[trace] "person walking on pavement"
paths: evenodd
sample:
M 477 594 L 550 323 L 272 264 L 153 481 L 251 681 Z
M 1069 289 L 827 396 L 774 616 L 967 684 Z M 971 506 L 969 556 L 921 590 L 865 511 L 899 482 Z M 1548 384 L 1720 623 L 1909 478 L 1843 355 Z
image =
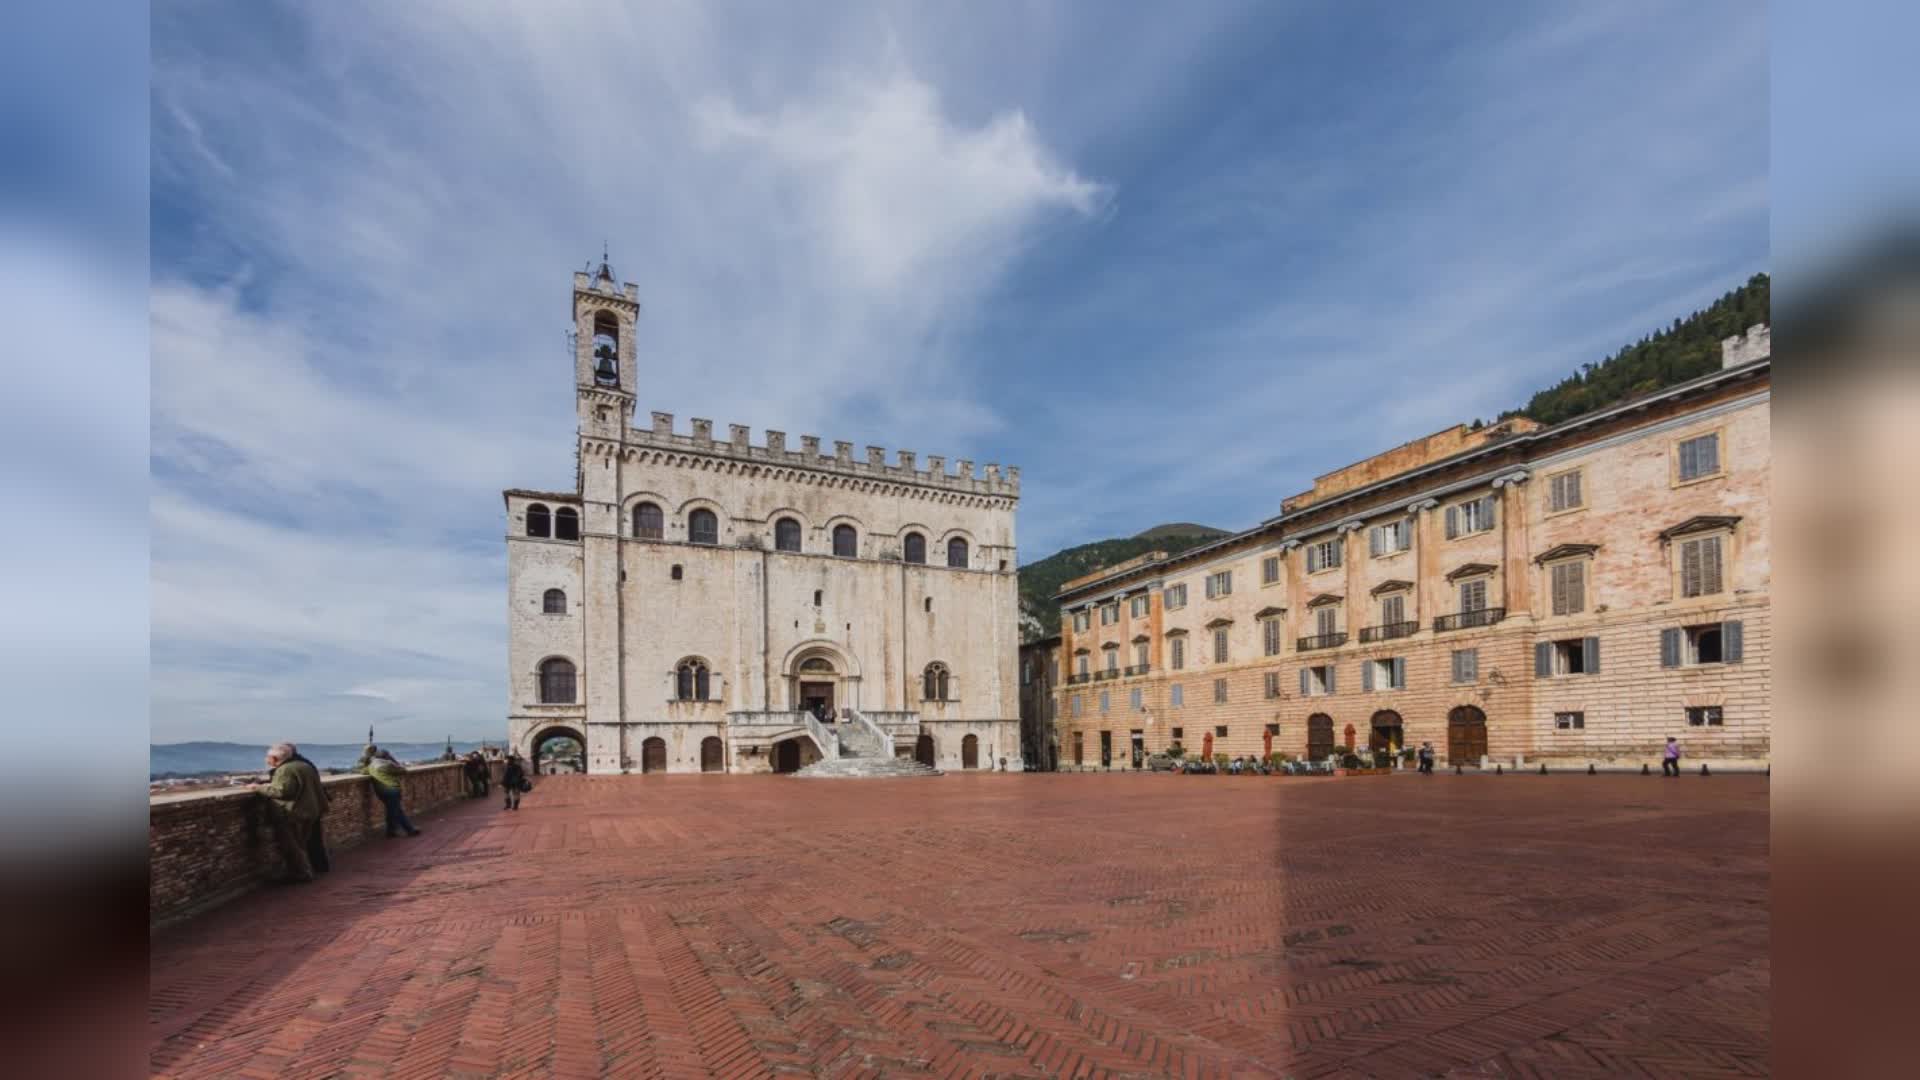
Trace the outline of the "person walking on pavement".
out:
M 369 744 L 363 751 L 355 771 L 369 776 L 374 792 L 384 805 L 386 816 L 386 835 L 390 838 L 404 834 L 409 837 L 421 834 L 406 817 L 402 803 L 402 779 L 406 770 L 386 751 Z
M 1680 766 L 1681 748 L 1674 737 L 1667 737 L 1662 763 L 1663 776 L 1672 776 L 1676 777 L 1680 775 Z
M 317 771 L 305 760 L 296 760 L 293 745 L 282 742 L 270 748 L 264 757 L 271 774 L 265 793 L 276 841 L 288 869 L 284 881 L 305 883 L 315 880 L 308 854 L 311 833 L 317 826 L 321 812 L 320 780 Z
M 503 809 L 517 810 L 522 792 L 528 785 L 525 771 L 517 753 L 510 753 L 507 758 L 502 781 L 505 800 Z

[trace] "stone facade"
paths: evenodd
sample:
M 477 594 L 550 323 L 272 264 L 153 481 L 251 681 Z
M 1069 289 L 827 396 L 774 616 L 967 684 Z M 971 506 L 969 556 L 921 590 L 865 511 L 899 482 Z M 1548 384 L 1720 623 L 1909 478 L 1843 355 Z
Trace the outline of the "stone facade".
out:
M 676 431 L 673 415 L 654 411 L 649 428 L 635 428 L 637 289 L 617 286 L 605 264 L 597 275 L 575 274 L 573 302 L 577 336 L 578 474 L 575 492 L 506 491 L 508 565 L 509 735 L 528 756 L 551 734 L 582 738 L 589 772 L 792 771 L 818 758 L 822 741 L 801 710 L 825 705 L 833 722 L 871 721 L 893 740 L 895 751 L 943 769 L 1021 765 L 1016 693 L 1017 602 L 1014 524 L 1019 470 L 919 456 L 838 442 L 824 454 L 818 436 L 802 435 L 796 449 L 774 430 L 757 446 L 743 425 L 716 439 L 711 421 L 693 419 L 690 432 Z
M 1769 352 L 1765 327 L 1729 341 L 1722 371 L 1546 429 L 1527 420 L 1441 432 L 1324 476 L 1258 527 L 1170 558 L 1157 553 L 1070 583 L 1063 589 L 1058 718 L 1062 767 L 1132 767 L 1135 754 L 1173 747 L 1238 756 L 1266 751 L 1322 756 L 1329 744 L 1407 748 L 1430 740 L 1443 761 L 1637 764 L 1654 760 L 1668 735 L 1679 738 L 1689 758 L 1735 765 L 1767 761 L 1771 716 Z
M 1060 638 L 1055 636 L 1020 646 L 1020 710 L 1022 755 L 1029 769 L 1050 770 L 1058 763 L 1057 721 L 1057 683 L 1060 677 Z

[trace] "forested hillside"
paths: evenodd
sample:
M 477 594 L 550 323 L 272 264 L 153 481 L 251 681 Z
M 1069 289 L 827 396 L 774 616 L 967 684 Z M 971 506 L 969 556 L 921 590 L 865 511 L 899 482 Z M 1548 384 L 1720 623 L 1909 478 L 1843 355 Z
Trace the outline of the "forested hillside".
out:
M 1157 526 L 1131 537 L 1102 540 L 1063 550 L 1019 569 L 1019 588 L 1023 641 L 1036 640 L 1058 632 L 1058 609 L 1051 600 L 1065 582 L 1152 551 L 1158 550 L 1175 553 L 1227 534 L 1224 530 L 1188 523 Z

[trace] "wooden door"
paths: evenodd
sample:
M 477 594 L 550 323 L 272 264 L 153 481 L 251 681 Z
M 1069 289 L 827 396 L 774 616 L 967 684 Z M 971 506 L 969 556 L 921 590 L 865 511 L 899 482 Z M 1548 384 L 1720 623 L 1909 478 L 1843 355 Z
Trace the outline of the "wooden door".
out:
M 701 747 L 701 772 L 721 772 L 724 768 L 724 752 L 722 740 L 718 737 L 710 736 L 703 740 Z
M 1308 737 L 1307 754 L 1309 761 L 1323 761 L 1334 752 L 1334 726 L 1332 718 L 1326 714 L 1313 714 L 1308 721 Z
M 1485 714 L 1475 706 L 1459 706 L 1450 711 L 1448 718 L 1448 760 L 1458 764 L 1478 764 L 1487 754 L 1487 734 Z
M 796 739 L 786 739 L 774 745 L 774 771 L 778 773 L 789 773 L 797 771 L 800 767 L 800 741 Z
M 642 749 L 642 773 L 664 772 L 667 766 L 666 747 L 664 740 L 659 737 L 650 737 L 644 741 Z
M 962 761 L 963 769 L 978 769 L 978 740 L 976 735 L 968 734 L 963 738 L 962 747 Z
M 916 738 L 914 753 L 915 761 L 930 768 L 936 767 L 935 749 L 933 737 L 927 734 L 921 734 Z

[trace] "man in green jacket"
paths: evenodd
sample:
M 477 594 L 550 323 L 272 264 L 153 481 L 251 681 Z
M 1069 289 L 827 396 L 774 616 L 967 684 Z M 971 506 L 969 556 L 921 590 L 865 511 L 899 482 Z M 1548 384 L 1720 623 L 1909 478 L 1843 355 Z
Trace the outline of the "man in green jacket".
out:
M 297 756 L 291 744 L 282 742 L 268 749 L 265 760 L 272 774 L 265 792 L 276 839 L 288 869 L 287 881 L 312 882 L 314 874 L 308 854 L 310 844 L 325 804 L 319 774 L 309 762 Z
M 404 834 L 409 837 L 420 835 L 420 831 L 411 824 L 406 815 L 402 803 L 402 778 L 407 771 L 387 752 L 369 744 L 363 751 L 355 771 L 369 776 L 374 793 L 382 802 L 386 812 L 386 834 L 390 838 Z

